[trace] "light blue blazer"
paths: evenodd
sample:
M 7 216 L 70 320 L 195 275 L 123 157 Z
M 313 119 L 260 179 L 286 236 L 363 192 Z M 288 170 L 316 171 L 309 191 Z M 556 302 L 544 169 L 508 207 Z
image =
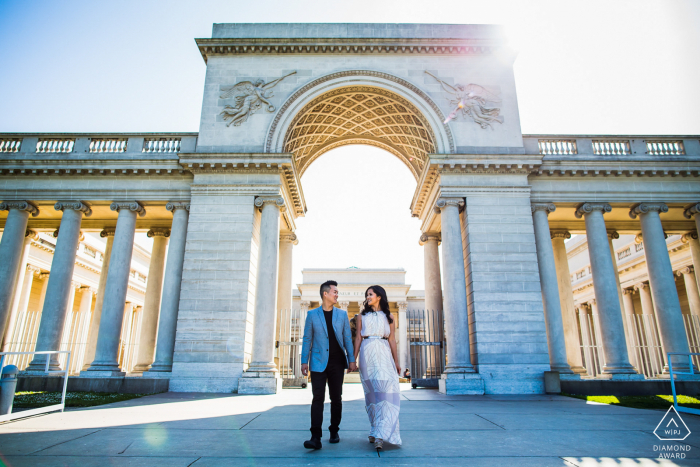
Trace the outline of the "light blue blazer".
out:
M 301 356 L 301 364 L 309 364 L 310 371 L 319 372 L 325 371 L 329 358 L 329 340 L 326 322 L 322 306 L 308 311 L 305 323 Z M 348 362 L 355 362 L 351 330 L 347 312 L 341 309 L 333 307 L 332 323 L 334 332 L 337 340 L 341 348 L 345 351 L 346 363 L 346 369 Z

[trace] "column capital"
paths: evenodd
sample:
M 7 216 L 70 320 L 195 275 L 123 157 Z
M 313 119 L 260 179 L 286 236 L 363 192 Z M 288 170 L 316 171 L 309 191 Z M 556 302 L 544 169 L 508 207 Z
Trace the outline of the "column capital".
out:
M 649 289 L 649 283 L 647 282 L 641 282 L 639 283 L 634 285 L 634 289 L 639 291 L 647 289 Z
M 48 278 L 50 274 L 51 273 L 47 272 L 45 273 L 40 273 L 39 272 L 38 277 L 43 280 L 48 279 Z
M 36 231 L 29 229 L 28 228 L 25 232 L 25 238 L 30 238 L 34 240 L 38 240 L 38 234 Z
M 341 309 L 347 310 L 348 306 L 349 308 L 350 301 L 348 300 L 342 300 L 344 301 L 339 301 L 338 304 Z
M 188 202 L 168 202 L 166 205 L 166 210 L 170 211 L 174 213 L 176 209 L 183 209 L 189 212 L 190 208 L 190 203 Z
M 441 210 L 448 206 L 455 206 L 459 208 L 465 205 L 464 199 L 460 198 L 439 198 L 435 203 L 434 211 L 439 214 Z
M 680 277 L 682 275 L 688 274 L 692 274 L 694 271 L 694 270 L 693 266 L 687 266 L 676 271 L 676 275 Z
M 309 301 L 301 301 L 300 303 L 300 307 L 308 310 L 309 305 L 310 307 L 311 302 Z
M 698 240 L 698 232 L 696 231 L 689 231 L 682 235 L 681 238 L 682 243 L 688 243 L 692 240 Z
M 286 233 L 280 235 L 280 242 L 288 242 L 293 244 L 294 245 L 298 245 L 298 238 L 296 234 L 294 233 Z
M 626 288 L 622 289 L 622 291 L 623 295 L 630 295 L 634 294 L 635 290 L 634 287 L 629 287 L 631 288 Z
M 114 202 L 110 204 L 110 210 L 119 212 L 120 210 L 125 209 L 130 211 L 135 212 L 141 217 L 145 216 L 146 212 L 145 208 L 139 203 L 135 201 L 127 201 L 123 202 Z
M 71 281 L 71 287 L 75 288 L 73 289 L 78 289 L 82 288 L 82 284 L 76 281 Z M 69 310 L 70 312 L 70 309 Z
M 437 241 L 439 245 L 442 239 L 441 236 L 442 235 L 438 232 L 429 232 L 425 233 L 422 233 L 422 234 L 419 239 L 419 245 L 422 246 L 426 243 L 430 241 Z
M 94 295 L 95 294 L 97 293 L 97 289 L 91 286 L 82 286 L 81 288 L 83 293 L 87 293 L 88 292 Z
M 283 198 L 279 196 L 269 196 L 265 197 L 261 195 L 260 197 L 256 197 L 254 203 L 256 207 L 261 208 L 268 204 L 274 204 L 283 212 L 285 207 L 285 203 Z
M 31 264 L 27 264 L 26 269 L 27 273 L 36 274 L 40 274 L 41 270 L 40 268 Z
M 586 303 L 581 303 L 575 306 L 577 307 L 585 312 L 586 312 L 590 311 L 591 307 L 590 304 Z
M 692 204 L 688 206 L 686 206 L 684 211 L 683 214 L 685 218 L 690 219 L 695 215 L 700 213 L 700 203 L 696 203 L 698 204 Z
M 663 213 L 668 212 L 668 206 L 664 203 L 638 203 L 630 208 L 629 216 L 633 219 L 636 219 L 638 215 L 643 214 L 650 212 L 656 212 Z
M 151 238 L 155 236 L 163 237 L 168 238 L 170 235 L 170 229 L 166 228 L 151 228 L 147 233 L 147 237 Z
M 407 310 L 407 306 L 408 306 L 407 302 L 397 302 L 398 311 L 401 312 L 406 312 Z
M 100 237 L 104 238 L 109 237 L 114 237 L 116 229 L 111 227 L 109 228 L 104 228 L 100 233 Z
M 83 242 L 85 238 L 84 233 L 81 229 L 79 232 L 79 241 Z M 54 238 L 58 238 L 60 229 L 56 229 L 52 234 L 52 235 Z
M 92 213 L 90 206 L 80 201 L 59 201 L 54 205 L 54 209 L 58 211 L 64 211 L 67 209 L 79 211 L 85 214 L 85 217 L 90 217 Z
M 609 203 L 601 202 L 584 202 L 577 206 L 575 213 L 575 217 L 579 219 L 583 217 L 584 215 L 595 211 L 599 211 L 603 214 L 611 212 L 612 208 Z
M 616 230 L 612 229 L 606 229 L 607 236 L 612 239 L 619 239 L 620 235 L 619 234 Z
M 29 212 L 33 217 L 37 217 L 39 214 L 39 209 L 32 203 L 28 201 L 3 201 L 0 205 L 0 210 L 8 210 L 15 209 Z
M 643 242 L 643 234 L 641 233 L 639 233 L 635 236 L 634 241 L 637 244 L 642 244 Z M 664 230 L 664 237 L 666 240 L 669 236 Z
M 567 230 L 550 230 L 550 237 L 551 239 L 558 238 L 562 238 L 567 239 L 571 238 L 571 233 Z
M 556 206 L 552 203 L 531 203 L 531 211 L 533 214 L 538 211 L 544 211 L 547 215 L 552 212 L 556 211 Z

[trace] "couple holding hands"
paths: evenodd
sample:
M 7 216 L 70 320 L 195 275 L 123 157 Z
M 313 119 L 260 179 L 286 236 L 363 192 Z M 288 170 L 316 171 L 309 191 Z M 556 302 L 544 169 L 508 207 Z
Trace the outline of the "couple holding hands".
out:
M 365 396 L 365 404 L 370 423 L 369 441 L 377 450 L 382 449 L 384 442 L 400 446 L 399 419 L 400 398 L 399 379 L 400 370 L 395 335 L 395 324 L 390 312 L 386 292 L 381 286 L 372 286 L 367 289 L 361 312 L 356 317 L 356 335 L 353 342 L 347 311 L 335 307 L 338 299 L 337 281 L 327 281 L 320 286 L 321 306 L 308 312 L 305 323 L 301 358 L 303 375 L 307 376 L 310 370 L 313 397 L 311 407 L 311 439 L 304 442 L 304 447 L 311 449 L 321 449 L 322 426 L 326 383 L 328 387 L 331 402 L 330 433 L 329 443 L 338 443 L 340 438 L 338 433 L 342 415 L 342 388 L 345 370 L 356 371 L 358 367 Z

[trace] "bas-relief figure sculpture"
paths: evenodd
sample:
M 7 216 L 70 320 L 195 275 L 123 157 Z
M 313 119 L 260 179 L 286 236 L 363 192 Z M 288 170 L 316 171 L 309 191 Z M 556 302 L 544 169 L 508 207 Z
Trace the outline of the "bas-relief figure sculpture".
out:
M 425 72 L 439 82 L 444 90 L 454 97 L 448 98 L 451 105 L 455 107 L 454 111 L 446 118 L 445 123 L 452 119 L 457 117 L 460 109 L 465 117 L 469 116 L 484 129 L 491 127 L 493 122 L 503 123 L 504 119 L 500 114 L 500 106 L 501 100 L 499 96 L 479 85 L 475 84 L 470 84 L 466 85 L 456 84 L 453 86 L 438 78 L 426 70 Z
M 273 97 L 271 89 L 287 77 L 297 73 L 295 71 L 276 80 L 266 83 L 261 78 L 254 82 L 248 81 L 244 81 L 223 89 L 219 99 L 225 99 L 234 98 L 235 106 L 226 105 L 220 114 L 226 122 L 228 121 L 227 126 L 233 125 L 239 126 L 248 119 L 249 116 L 259 110 L 265 103 L 267 112 L 273 112 L 277 109 L 267 100 Z

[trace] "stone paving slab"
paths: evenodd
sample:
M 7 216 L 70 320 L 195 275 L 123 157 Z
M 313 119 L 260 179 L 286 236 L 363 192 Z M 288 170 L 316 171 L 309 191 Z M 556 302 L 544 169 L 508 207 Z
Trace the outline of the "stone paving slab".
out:
M 678 466 L 700 465 L 700 417 L 682 414 L 693 434 L 684 442 L 660 442 L 652 433 L 664 411 L 633 409 L 596 404 L 560 396 L 443 396 L 432 390 L 413 390 L 402 384 L 401 423 L 403 447 L 387 445 L 380 458 L 366 439 L 369 427 L 361 385 L 345 385 L 344 390 L 343 421 L 341 425 L 341 443 L 334 445 L 327 442 L 328 432 L 324 433 L 324 447 L 319 451 L 308 451 L 301 444 L 308 436 L 311 390 L 284 390 L 281 394 L 269 396 L 242 396 L 227 394 L 192 394 L 168 393 L 96 407 L 37 416 L 0 425 L 0 460 L 11 466 L 84 466 L 129 465 L 139 466 L 302 465 L 422 465 L 430 464 L 484 466 L 565 466 L 569 467 L 614 466 Z M 684 460 L 660 460 L 653 447 L 662 444 L 671 446 L 692 445 Z M 329 418 L 329 406 L 325 405 L 325 423 Z

